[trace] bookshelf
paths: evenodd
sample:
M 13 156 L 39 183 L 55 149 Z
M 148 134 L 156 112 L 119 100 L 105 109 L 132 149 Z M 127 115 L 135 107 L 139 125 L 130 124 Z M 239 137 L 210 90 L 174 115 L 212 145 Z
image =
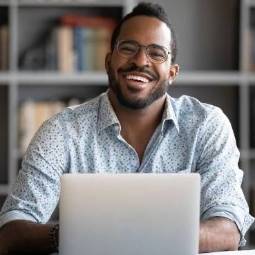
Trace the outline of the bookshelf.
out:
M 252 190 L 255 186 L 255 135 L 253 119 L 255 112 L 255 74 L 251 71 L 250 64 L 251 16 L 255 16 L 255 0 L 234 0 L 216 1 L 193 0 L 185 2 L 177 0 L 158 0 L 165 6 L 176 29 L 179 48 L 177 61 L 181 67 L 181 72 L 175 83 L 169 90 L 170 94 L 174 96 L 185 94 L 194 96 L 205 102 L 220 106 L 230 119 L 235 133 L 241 154 L 240 165 L 244 172 L 243 190 L 251 208 L 255 208 Z M 41 68 L 35 70 L 23 69 L 21 57 L 27 51 L 45 39 L 50 29 L 54 27 L 57 19 L 67 13 L 78 15 L 100 15 L 112 17 L 118 20 L 121 16 L 130 11 L 135 4 L 136 0 L 109 0 L 105 1 L 89 0 L 0 0 L 0 27 L 7 24 L 9 35 L 8 52 L 7 56 L 8 68 L 0 71 L 0 112 L 1 116 L 0 133 L 0 205 L 14 182 L 19 167 L 21 155 L 19 148 L 19 111 L 23 103 L 29 100 L 42 101 L 64 100 L 68 98 L 79 98 L 83 100 L 93 97 L 106 89 L 108 80 L 104 71 L 94 70 L 63 72 Z M 248 235 L 248 248 L 255 244 L 255 227 Z
M 83 16 L 101 16 L 113 19 L 117 21 L 126 13 L 130 11 L 134 5 L 134 0 L 111 0 L 104 2 L 95 0 L 91 1 L 87 0 L 65 1 L 56 0 L 52 1 L 28 0 L 0 0 L 0 31 L 3 26 L 7 27 L 9 39 L 8 42 L 8 49 L 4 50 L 8 62 L 8 66 L 4 68 L 0 68 L 0 111 L 2 119 L 0 126 L 0 201 L 1 205 L 4 198 L 8 193 L 12 185 L 15 181 L 21 155 L 19 149 L 19 111 L 22 103 L 28 100 L 43 101 L 48 101 L 59 100 L 78 97 L 84 100 L 93 97 L 106 90 L 107 78 L 103 70 L 74 71 L 62 73 L 57 70 L 46 70 L 43 68 L 36 70 L 23 70 L 21 60 L 23 53 L 38 44 L 38 40 L 43 40 L 52 28 L 59 26 L 56 24 L 63 15 L 69 14 Z M 3 59 L 3 52 L 0 48 L 0 59 Z

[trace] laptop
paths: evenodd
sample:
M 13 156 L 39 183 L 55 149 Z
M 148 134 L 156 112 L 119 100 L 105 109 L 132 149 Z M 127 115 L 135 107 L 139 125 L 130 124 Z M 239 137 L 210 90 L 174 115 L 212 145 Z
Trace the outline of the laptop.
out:
M 200 181 L 200 174 L 138 174 L 66 174 L 61 177 L 59 250 L 61 255 L 79 255 L 83 254 L 94 255 L 193 255 L 198 254 L 199 234 Z

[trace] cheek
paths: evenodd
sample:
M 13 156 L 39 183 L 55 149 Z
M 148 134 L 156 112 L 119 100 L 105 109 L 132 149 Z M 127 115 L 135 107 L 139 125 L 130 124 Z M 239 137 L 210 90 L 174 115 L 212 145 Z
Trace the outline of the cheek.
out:
M 118 69 L 122 64 L 123 66 L 124 60 L 123 62 L 123 58 L 119 57 L 115 51 L 112 55 L 111 61 L 111 65 L 114 69 Z
M 168 80 L 170 78 L 170 74 L 169 69 L 170 71 L 169 67 L 165 66 L 162 66 L 162 67 L 158 69 L 158 73 L 160 74 L 160 79 L 163 80 Z

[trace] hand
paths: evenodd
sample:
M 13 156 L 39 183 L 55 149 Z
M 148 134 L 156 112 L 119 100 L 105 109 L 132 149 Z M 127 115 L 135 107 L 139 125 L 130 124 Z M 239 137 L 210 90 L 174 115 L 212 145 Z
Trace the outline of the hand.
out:
M 4 255 L 8 254 L 8 248 L 7 241 L 5 239 L 1 229 L 0 230 L 0 254 L 2 255 Z
M 240 238 L 240 234 L 238 229 L 235 223 L 227 218 L 219 217 L 214 217 L 207 220 L 200 222 L 200 233 L 199 252 L 202 253 L 209 252 L 224 251 L 228 251 L 237 250 L 239 244 Z

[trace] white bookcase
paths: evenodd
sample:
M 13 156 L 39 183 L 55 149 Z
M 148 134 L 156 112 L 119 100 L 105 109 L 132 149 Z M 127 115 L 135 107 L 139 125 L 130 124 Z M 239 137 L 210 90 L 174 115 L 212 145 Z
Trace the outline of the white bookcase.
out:
M 9 71 L 0 72 L 0 112 L 1 116 L 0 129 L 0 149 L 0 197 L 7 194 L 15 180 L 18 169 L 20 154 L 18 148 L 18 110 L 21 101 L 31 97 L 45 97 L 49 94 L 65 96 L 69 93 L 83 94 L 86 99 L 86 92 L 91 96 L 96 95 L 107 88 L 108 79 L 104 72 L 92 71 L 80 73 L 62 74 L 57 72 L 29 71 L 20 71 L 19 60 L 21 48 L 30 45 L 42 28 L 41 24 L 36 23 L 36 19 L 45 20 L 52 15 L 51 9 L 58 9 L 54 17 L 61 14 L 61 10 L 76 9 L 85 10 L 92 7 L 101 9 L 106 8 L 116 8 L 115 13 L 118 17 L 120 11 L 124 14 L 130 11 L 137 1 L 133 0 L 109 0 L 105 1 L 93 0 L 0 0 L 0 10 L 4 8 L 8 13 L 8 23 L 10 38 L 9 49 Z M 238 20 L 239 28 L 232 26 L 233 34 L 239 35 L 239 47 L 234 54 L 238 56 L 238 66 L 234 68 L 220 68 L 216 67 L 205 70 L 189 68 L 181 71 L 175 85 L 170 88 L 170 94 L 174 95 L 187 94 L 193 95 L 206 102 L 218 105 L 223 109 L 230 119 L 237 137 L 238 143 L 241 153 L 240 165 L 244 172 L 243 190 L 251 206 L 255 209 L 255 201 L 250 201 L 250 191 L 255 185 L 255 143 L 251 144 L 251 137 L 255 135 L 255 125 L 251 130 L 251 121 L 255 114 L 255 103 L 252 116 L 251 109 L 251 101 L 255 99 L 255 74 L 249 70 L 250 49 L 249 45 L 250 23 L 250 16 L 255 5 L 255 0 L 234 0 L 240 7 L 239 13 L 235 13 L 231 16 Z M 181 5 L 174 1 L 161 0 L 162 4 L 169 10 L 173 9 L 177 13 Z M 255 238 L 248 236 L 248 246 L 255 245 Z M 233 3 L 228 0 L 218 4 L 226 8 Z M 191 57 L 180 52 L 182 59 Z M 212 7 L 217 2 L 207 3 Z M 189 0 L 191 6 L 194 0 Z M 181 28 L 177 34 L 182 34 Z M 201 1 L 206 7 L 205 0 Z M 38 28 L 37 34 L 33 31 Z M 25 27 L 30 22 L 30 27 Z M 216 14 L 216 10 L 211 11 Z M 29 33 L 29 28 L 33 33 Z

